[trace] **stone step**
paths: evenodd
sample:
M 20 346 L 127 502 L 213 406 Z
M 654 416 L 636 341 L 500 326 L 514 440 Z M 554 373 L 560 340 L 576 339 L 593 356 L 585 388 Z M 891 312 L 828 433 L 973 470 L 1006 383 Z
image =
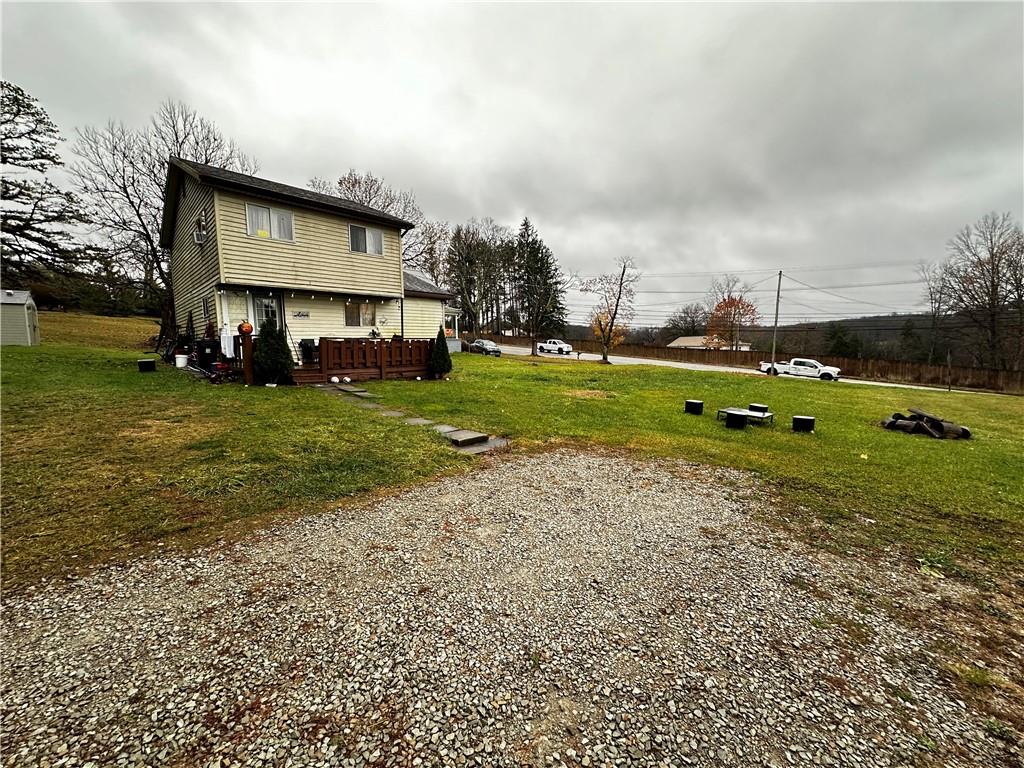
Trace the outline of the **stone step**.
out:
M 454 448 L 461 453 L 473 455 L 487 452 L 503 448 L 510 444 L 509 439 L 498 437 L 493 437 L 485 441 Z
M 368 391 L 363 390 L 348 393 L 356 397 L 366 399 L 375 399 L 380 397 L 380 395 L 375 393 L 368 392 Z
M 366 392 L 366 390 L 362 388 L 355 385 L 349 384 L 334 384 L 333 386 L 337 389 L 341 391 L 354 394 L 364 392 Z
M 459 430 L 459 428 L 451 425 L 445 424 L 438 424 L 433 426 L 434 430 L 442 434 L 453 432 Z
M 444 433 L 444 435 L 455 447 L 463 447 L 486 442 L 489 436 L 486 434 L 464 429 L 458 429 Z
M 420 417 L 410 417 L 412 418 L 405 419 L 404 423 L 411 425 L 423 426 L 435 424 L 432 420 Z

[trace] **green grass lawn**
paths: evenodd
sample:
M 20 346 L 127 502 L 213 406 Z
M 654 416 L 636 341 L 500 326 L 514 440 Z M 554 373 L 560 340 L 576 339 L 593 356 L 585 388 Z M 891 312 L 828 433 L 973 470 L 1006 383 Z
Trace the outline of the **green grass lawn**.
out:
M 450 382 L 372 382 L 386 403 L 426 417 L 515 438 L 520 449 L 567 444 L 600 445 L 757 471 L 776 495 L 779 521 L 809 539 L 836 549 L 894 550 L 951 573 L 1019 574 L 1024 540 L 1024 399 L 1004 396 L 937 392 L 699 372 L 652 366 L 621 366 L 458 355 Z M 407 484 L 474 465 L 429 431 L 374 416 L 344 401 L 311 389 L 213 386 L 161 364 L 156 375 L 136 372 L 142 340 L 154 333 L 154 322 L 45 312 L 40 319 L 45 344 L 37 348 L 2 349 L 3 575 L 8 587 L 72 567 L 135 555 L 159 544 L 189 545 L 239 533 L 276 519 L 323 509 L 349 496 Z M 884 416 L 916 405 L 972 427 L 972 441 L 939 441 L 882 430 L 877 424 Z M 730 431 L 714 418 L 717 407 L 765 402 L 779 415 L 776 427 Z M 787 428 L 794 413 L 816 415 L 819 427 L 815 435 L 796 435 Z M 702 418 L 683 415 L 683 399 L 704 399 L 707 410 Z
M 135 362 L 142 351 L 139 345 L 156 327 L 151 320 L 100 318 L 75 314 L 43 313 L 40 323 L 45 343 L 38 348 L 2 348 L 3 574 L 7 588 L 78 566 L 135 555 L 161 543 L 170 545 L 202 543 L 286 516 L 326 508 L 330 502 L 354 494 L 406 484 L 468 465 L 469 461 L 446 447 L 443 440 L 430 432 L 371 415 L 340 399 L 309 389 L 214 386 L 161 364 L 155 374 L 138 374 Z
M 693 371 L 665 367 L 487 358 L 465 354 L 457 356 L 450 382 L 374 382 L 367 387 L 384 395 L 384 402 L 428 417 L 541 445 L 554 442 L 591 443 L 757 471 L 777 490 L 779 515 L 808 537 L 844 551 L 856 547 L 894 549 L 948 571 L 981 566 L 994 573 L 1020 569 L 1024 538 L 1024 399 L 999 395 L 951 393 Z M 887 415 L 916 406 L 971 427 L 976 438 L 968 441 L 942 441 L 886 431 L 878 425 Z M 714 417 L 717 408 L 754 402 L 768 403 L 777 416 L 776 426 L 730 431 Z M 816 434 L 795 434 L 788 429 L 794 413 L 817 417 Z M 704 416 L 685 416 L 682 405 L 687 397 L 705 400 Z

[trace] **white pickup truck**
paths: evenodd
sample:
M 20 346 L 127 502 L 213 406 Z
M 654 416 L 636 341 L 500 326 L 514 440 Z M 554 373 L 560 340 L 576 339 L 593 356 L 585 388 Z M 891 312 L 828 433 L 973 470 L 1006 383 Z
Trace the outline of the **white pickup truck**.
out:
M 543 342 L 539 342 L 537 346 L 538 352 L 545 352 L 569 355 L 573 350 L 571 345 L 561 340 L 555 339 L 549 339 Z
M 761 361 L 759 367 L 761 372 L 771 375 L 786 374 L 796 376 L 818 378 L 822 380 L 838 380 L 840 376 L 840 369 L 833 366 L 827 366 L 813 359 L 794 358 L 788 361 L 782 361 L 776 362 L 773 369 L 771 362 Z

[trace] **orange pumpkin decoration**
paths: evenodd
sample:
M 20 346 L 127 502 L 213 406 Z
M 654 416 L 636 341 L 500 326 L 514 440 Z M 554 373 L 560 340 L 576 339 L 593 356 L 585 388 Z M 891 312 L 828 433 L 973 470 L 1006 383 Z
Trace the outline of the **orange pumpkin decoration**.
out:
M 237 327 L 239 334 L 246 336 L 252 335 L 254 329 L 251 323 L 244 319 Z

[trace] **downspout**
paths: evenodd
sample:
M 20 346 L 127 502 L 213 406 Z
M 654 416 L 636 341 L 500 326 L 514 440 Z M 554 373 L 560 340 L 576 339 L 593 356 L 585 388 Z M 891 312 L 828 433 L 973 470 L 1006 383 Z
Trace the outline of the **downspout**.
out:
M 405 340 L 404 325 L 404 257 L 400 257 L 400 276 L 402 288 L 402 296 L 400 300 L 400 334 L 403 341 Z M 405 235 L 411 229 L 407 228 L 405 229 L 400 229 L 400 245 Z

